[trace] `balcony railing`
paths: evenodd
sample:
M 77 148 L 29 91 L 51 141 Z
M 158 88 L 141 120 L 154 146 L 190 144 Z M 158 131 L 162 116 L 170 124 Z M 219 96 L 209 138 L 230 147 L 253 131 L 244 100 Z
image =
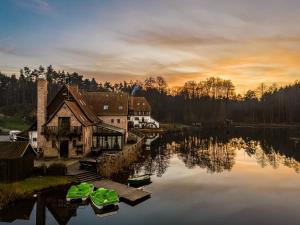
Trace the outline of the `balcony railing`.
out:
M 49 126 L 44 126 L 43 129 L 43 134 L 47 136 L 58 136 L 62 137 L 75 136 L 80 136 L 82 133 L 82 126 L 73 126 L 67 127 Z

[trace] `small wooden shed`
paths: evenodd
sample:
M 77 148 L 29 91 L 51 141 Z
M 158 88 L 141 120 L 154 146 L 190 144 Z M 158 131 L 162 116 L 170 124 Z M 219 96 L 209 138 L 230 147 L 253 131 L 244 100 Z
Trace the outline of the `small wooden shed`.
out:
M 11 182 L 20 180 L 25 178 L 31 175 L 34 165 L 34 158 L 36 157 L 36 153 L 29 143 L 30 142 L 0 142 L 0 182 Z

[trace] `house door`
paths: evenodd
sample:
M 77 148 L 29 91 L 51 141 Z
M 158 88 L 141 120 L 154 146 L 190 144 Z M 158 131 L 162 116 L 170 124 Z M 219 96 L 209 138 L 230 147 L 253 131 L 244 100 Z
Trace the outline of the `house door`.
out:
M 58 120 L 59 133 L 60 135 L 64 135 L 68 134 L 68 133 L 70 129 L 70 117 L 59 117 Z
M 68 158 L 69 142 L 68 140 L 64 140 L 66 141 L 61 141 L 60 144 L 60 157 L 63 158 Z

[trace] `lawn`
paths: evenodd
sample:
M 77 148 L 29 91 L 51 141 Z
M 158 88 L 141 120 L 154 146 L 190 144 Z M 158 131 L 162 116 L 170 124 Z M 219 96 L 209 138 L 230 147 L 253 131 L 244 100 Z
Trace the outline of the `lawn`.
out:
M 34 177 L 31 177 L 26 179 L 22 181 L 11 183 L 5 184 L 7 183 L 0 183 L 0 209 L 10 202 L 14 201 L 14 200 L 27 197 L 32 195 L 36 192 L 44 189 L 58 186 L 62 185 L 66 185 L 72 182 L 70 178 L 62 176 L 38 176 Z
M 0 119 L 0 128 L 4 129 L 5 130 L 18 130 L 22 131 L 27 129 L 29 126 L 28 124 L 21 119 L 20 118 L 4 116 L 1 116 Z
M 189 126 L 184 124 L 178 123 L 161 123 L 161 128 L 170 129 L 170 130 L 175 129 L 180 129 L 189 127 Z

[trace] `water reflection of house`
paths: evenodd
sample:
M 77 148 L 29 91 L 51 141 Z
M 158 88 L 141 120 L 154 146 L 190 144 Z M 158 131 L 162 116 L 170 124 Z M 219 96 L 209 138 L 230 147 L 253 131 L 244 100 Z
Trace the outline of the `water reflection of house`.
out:
M 160 136 L 160 135 L 156 133 L 150 134 L 152 133 L 149 133 L 145 134 L 145 145 L 147 150 L 151 150 L 151 146 L 155 144 L 155 143 L 158 139 Z
M 59 225 L 67 225 L 71 218 L 77 216 L 77 209 L 80 205 L 79 203 L 77 204 L 71 204 L 67 202 L 65 197 L 67 189 L 67 187 L 64 188 L 47 191 L 46 191 L 37 195 L 36 204 L 36 224 L 39 225 L 44 225 L 48 224 L 49 220 L 49 215 L 52 215 Z
M 29 220 L 35 203 L 35 199 L 26 199 L 26 201 L 19 201 L 15 202 L 4 209 L 2 210 L 0 210 L 0 222 L 4 222 L 11 223 L 16 220 Z
M 37 135 L 38 151 L 45 157 L 80 157 L 89 153 L 93 150 L 121 150 L 126 142 L 127 132 L 127 126 L 123 125 L 127 123 L 127 106 L 128 104 L 127 95 L 105 95 L 103 100 L 103 93 L 89 93 L 78 89 L 77 86 L 64 85 L 58 92 L 52 100 L 47 105 L 47 81 L 41 76 L 37 81 L 38 98 L 37 111 Z M 99 97 L 104 101 L 97 101 Z M 120 100 L 115 102 L 115 99 Z
M 37 209 L 36 216 L 37 224 L 41 225 L 45 225 L 47 216 L 46 215 L 46 208 L 50 212 L 59 225 L 67 225 L 71 218 L 76 216 L 77 214 L 77 209 L 79 205 L 68 205 L 66 201 L 64 196 L 59 197 L 57 196 L 52 197 L 48 196 L 40 196 L 37 200 Z
M 43 194 L 39 194 L 37 198 L 33 198 L 17 201 L 11 204 L 2 210 L 0 210 L 0 222 L 6 222 L 10 223 L 16 220 L 31 220 L 36 219 L 36 225 L 47 225 L 48 211 L 52 215 L 59 225 L 67 225 L 71 218 L 77 215 L 77 209 L 80 205 L 76 204 L 69 205 L 65 199 L 64 190 L 59 195 L 54 190 L 49 193 Z M 34 205 L 36 206 L 34 211 Z

